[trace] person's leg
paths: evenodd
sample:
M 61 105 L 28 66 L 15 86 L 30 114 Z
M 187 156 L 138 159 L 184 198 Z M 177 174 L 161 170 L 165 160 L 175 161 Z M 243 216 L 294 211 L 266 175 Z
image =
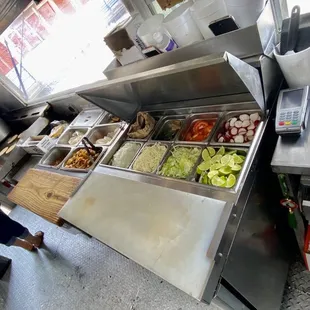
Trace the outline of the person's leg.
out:
M 20 247 L 29 251 L 31 251 L 35 250 L 35 246 L 32 244 L 24 240 L 16 238 L 14 242 L 8 246 L 15 246 Z
M 19 223 L 13 220 L 2 212 L 0 210 L 0 243 L 10 246 L 14 245 L 15 246 L 21 247 L 28 250 L 32 250 L 33 246 L 38 247 L 42 244 L 43 238 L 43 233 L 41 232 L 36 233 L 34 237 L 28 230 L 28 229 L 23 226 Z M 26 240 L 20 240 L 24 238 Z

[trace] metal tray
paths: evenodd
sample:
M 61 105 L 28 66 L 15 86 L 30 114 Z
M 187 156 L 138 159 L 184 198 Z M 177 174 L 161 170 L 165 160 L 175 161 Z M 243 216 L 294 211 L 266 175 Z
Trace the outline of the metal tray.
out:
M 114 117 L 114 115 L 110 113 L 105 113 L 104 115 L 100 117 L 96 124 L 96 125 L 111 124 L 117 124 L 122 122 L 122 121 L 121 118 L 119 122 L 111 122 L 112 117 Z
M 104 157 L 100 163 L 100 165 L 106 165 L 110 166 L 114 168 L 120 169 L 124 169 L 128 170 L 131 165 L 139 152 L 140 151 L 143 144 L 142 142 L 129 141 L 125 141 L 125 142 L 121 144 L 121 145 L 112 155 L 108 157 Z M 120 167 L 111 165 L 111 161 L 112 161 L 114 155 L 127 143 L 134 143 L 139 145 L 139 147 L 137 151 L 132 158 L 128 166 L 126 167 Z
M 262 124 L 263 118 L 263 112 L 260 110 L 254 109 L 252 110 L 245 110 L 228 112 L 223 115 L 219 121 L 217 126 L 211 138 L 210 144 L 217 146 L 238 147 L 246 147 L 250 146 L 253 140 L 249 142 L 243 143 L 239 143 L 225 142 L 221 143 L 216 141 L 216 139 L 217 135 L 221 132 L 223 128 L 223 124 L 230 118 L 238 116 L 242 114 L 247 114 L 258 113 L 262 119 L 261 122 Z M 260 125 L 258 127 L 262 125 L 260 124 Z M 258 130 L 259 129 L 255 130 L 258 131 Z
M 65 159 L 71 151 L 72 149 L 73 148 L 69 147 L 55 146 L 57 147 L 53 147 L 48 153 L 46 153 L 40 161 L 39 164 L 41 166 L 58 169 L 63 163 Z M 61 162 L 57 165 L 52 165 L 53 162 L 60 158 L 61 157 L 62 158 Z
M 193 144 L 205 144 L 209 142 L 210 141 L 214 131 L 221 116 L 221 114 L 219 113 L 202 113 L 200 114 L 192 114 L 187 118 L 185 123 L 178 136 L 177 141 L 182 142 Z M 212 121 L 210 120 L 215 121 L 215 123 L 208 137 L 204 140 L 200 142 L 198 141 L 187 141 L 183 140 L 186 135 L 192 127 L 194 123 L 201 120 Z
M 86 136 L 89 130 L 89 128 L 84 127 L 80 127 L 70 128 L 71 127 L 67 128 L 65 132 L 61 135 L 56 144 L 59 145 L 64 145 L 68 146 L 73 147 L 78 145 L 82 139 L 82 138 Z M 70 139 L 72 135 L 75 131 L 79 131 L 83 132 L 83 137 L 82 135 L 79 141 L 79 142 L 73 145 L 68 144 L 68 140 Z
M 174 179 L 179 180 L 185 180 L 190 181 L 193 175 L 193 170 L 194 172 L 198 163 L 201 158 L 201 155 L 203 148 L 201 144 L 195 144 L 191 143 L 190 145 L 188 144 L 180 143 L 176 143 L 174 144 L 173 144 L 164 157 L 161 164 L 160 165 L 157 170 L 157 174 L 161 176 L 161 177 Z M 197 159 L 190 174 L 185 178 L 175 178 L 167 176 L 164 176 L 160 174 L 159 173 L 162 168 L 164 164 L 167 160 L 172 154 L 171 152 L 173 148 L 178 148 L 176 147 L 192 148 L 196 148 L 200 149 L 200 154 Z
M 140 173 L 149 174 L 156 174 L 164 159 L 166 154 L 171 146 L 172 145 L 166 142 L 148 142 L 146 143 L 145 143 L 136 155 L 131 164 L 129 167 L 129 170 L 135 171 Z M 134 169 L 133 166 L 135 162 L 141 154 L 146 147 L 149 147 L 156 144 L 160 144 L 166 147 L 166 150 L 158 164 L 158 165 L 154 171 L 152 172 L 145 172 L 139 171 Z
M 122 127 L 119 122 L 115 124 L 109 124 L 96 126 L 91 129 L 87 135 L 87 137 L 91 142 L 97 146 L 107 146 L 111 145 L 116 138 L 119 134 Z M 115 131 L 115 133 L 111 141 L 105 144 L 96 144 L 96 141 L 99 139 L 104 138 L 108 134 Z
M 100 160 L 103 155 L 107 150 L 107 148 L 105 147 L 100 147 L 101 149 L 101 151 L 98 157 L 95 161 L 92 166 L 86 169 L 70 168 L 66 168 L 65 165 L 68 160 L 74 155 L 74 153 L 81 149 L 83 149 L 83 147 L 77 147 L 71 150 L 71 151 L 64 160 L 60 168 L 62 170 L 74 172 L 87 172 L 93 169 L 95 169 L 94 168 Z
M 245 165 L 246 167 L 246 158 L 238 175 L 236 178 L 236 185 L 231 188 L 219 187 L 209 184 L 207 184 L 199 183 L 200 176 L 198 175 L 196 171 L 198 166 L 203 162 L 202 156 L 200 156 L 200 158 L 195 168 L 194 173 L 191 177 L 190 180 L 198 185 L 211 187 L 212 188 L 218 188 L 222 190 L 233 190 L 237 187 L 239 178 L 244 168 Z M 246 147 L 234 147 L 230 145 L 230 147 L 226 147 L 223 145 L 221 146 L 224 146 L 226 151 L 237 151 L 237 154 L 242 155 L 246 157 L 249 149 Z M 212 147 L 216 150 L 216 153 L 220 148 L 220 146 L 218 146 L 214 147 L 210 145 Z M 203 148 L 206 149 L 207 147 Z
M 185 122 L 185 120 L 187 116 L 185 115 L 175 115 L 173 116 L 167 116 L 163 117 L 158 125 L 151 138 L 151 140 L 156 141 L 165 141 L 163 142 L 175 141 L 179 135 Z M 178 120 L 181 122 L 181 126 L 180 128 L 175 134 L 173 138 L 174 139 L 169 140 L 157 139 L 158 137 L 165 128 L 167 125 L 168 127 L 169 122 L 176 121 L 174 120 Z
M 153 116 L 152 114 L 150 115 L 154 118 L 156 122 L 154 127 L 147 137 L 142 139 L 135 139 L 128 137 L 128 135 L 127 134 L 127 139 L 125 140 L 132 141 L 136 141 L 145 142 L 149 140 L 152 136 L 155 131 L 157 130 L 158 126 L 160 126 L 160 125 L 162 118 L 161 116 Z M 131 126 L 134 121 L 135 123 L 135 120 L 129 125 L 128 130 L 129 131 Z
M 78 116 L 74 119 L 70 125 L 70 127 L 93 127 L 101 116 L 105 113 L 102 109 L 94 108 L 90 108 L 92 109 L 86 109 L 80 112 Z

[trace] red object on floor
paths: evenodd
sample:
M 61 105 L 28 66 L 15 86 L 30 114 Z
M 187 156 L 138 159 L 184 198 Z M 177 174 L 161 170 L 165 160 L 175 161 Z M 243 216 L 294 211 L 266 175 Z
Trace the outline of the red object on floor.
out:
M 304 260 L 307 270 L 309 270 L 310 272 L 310 225 L 308 225 L 306 233 L 306 235 L 305 239 L 303 252 Z

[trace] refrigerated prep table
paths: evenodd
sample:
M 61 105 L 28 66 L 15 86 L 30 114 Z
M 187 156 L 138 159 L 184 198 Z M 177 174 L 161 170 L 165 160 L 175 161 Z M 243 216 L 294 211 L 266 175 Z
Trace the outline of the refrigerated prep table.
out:
M 60 212 L 62 218 L 150 270 L 196 299 L 209 303 L 214 299 L 229 309 L 276 309 L 280 306 L 288 269 L 288 263 L 272 217 L 267 213 L 276 206 L 268 190 L 275 190 L 271 187 L 272 173 L 268 169 L 270 161 L 267 155 L 272 154 L 276 139 L 271 119 L 273 109 L 267 109 L 261 80 L 258 70 L 228 53 L 223 53 L 203 57 L 109 81 L 99 87 L 80 92 L 79 95 L 129 123 L 133 122 L 139 111 L 148 112 L 157 122 L 153 132 L 143 139 L 128 138 L 129 125 L 109 146 L 98 165 Z M 207 150 L 212 158 L 212 150 L 223 153 L 216 164 L 223 164 L 222 157 L 236 155 L 243 160 L 235 175 L 237 181 L 230 187 L 225 171 L 217 176 L 223 180 L 215 182 L 209 174 L 204 181 L 198 167 L 204 160 L 202 151 Z M 253 111 L 260 118 L 253 137 L 238 143 L 219 140 L 227 122 L 243 114 L 251 115 Z M 163 175 L 164 166 L 177 147 L 198 149 L 189 173 L 180 178 Z M 158 143 L 165 148 L 156 165 L 148 173 L 137 171 L 136 163 L 143 150 Z M 207 138 L 202 141 L 186 141 L 183 134 L 197 119 L 209 120 L 210 115 L 215 124 Z M 140 144 L 130 163 L 123 168 L 110 166 L 116 151 L 127 142 Z M 179 132 L 169 140 L 158 140 L 160 129 L 171 119 L 180 120 L 182 124 Z

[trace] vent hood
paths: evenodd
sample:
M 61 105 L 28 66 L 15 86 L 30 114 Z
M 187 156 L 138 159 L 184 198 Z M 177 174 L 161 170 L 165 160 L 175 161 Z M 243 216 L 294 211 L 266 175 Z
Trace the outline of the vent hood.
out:
M 31 1 L 32 0 L 0 0 L 0 34 L 2 34 L 9 26 L 22 12 L 28 5 Z

